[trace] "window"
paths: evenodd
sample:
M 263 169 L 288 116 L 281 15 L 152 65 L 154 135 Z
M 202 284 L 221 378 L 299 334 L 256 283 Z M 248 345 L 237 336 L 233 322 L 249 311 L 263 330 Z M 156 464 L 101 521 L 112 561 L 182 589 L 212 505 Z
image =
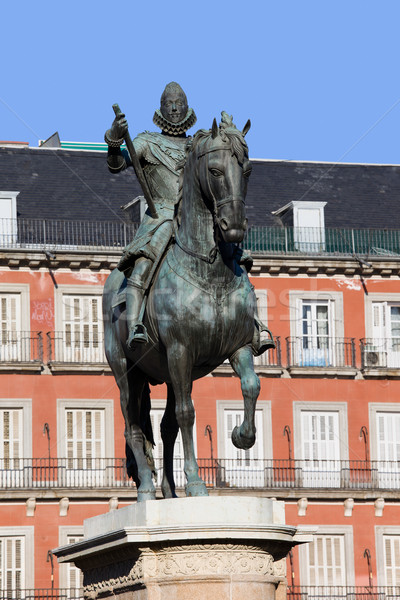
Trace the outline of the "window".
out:
M 253 447 L 248 450 L 242 450 L 235 447 L 232 442 L 231 437 L 232 429 L 243 422 L 244 415 L 243 402 L 232 402 L 218 401 L 218 456 L 220 465 L 223 469 L 223 476 L 226 483 L 233 487 L 264 487 L 271 474 L 272 464 L 266 460 L 272 458 L 272 435 L 270 403 L 264 402 L 258 404 L 255 415 L 256 431 L 256 441 Z
M 72 563 L 61 563 L 59 567 L 60 587 L 66 590 L 67 598 L 73 599 L 82 597 L 83 583 L 83 572 Z M 84 538 L 83 531 L 83 527 L 77 526 L 61 526 L 59 529 L 59 545 L 63 546 L 75 543 L 80 541 Z
M 368 299 L 367 306 L 367 334 L 368 338 L 364 347 L 364 363 L 366 367 L 379 367 L 400 368 L 400 295 L 391 295 L 394 300 L 383 300 L 375 301 L 374 298 Z M 370 295 L 376 298 L 378 295 Z
M 379 486 L 388 489 L 398 489 L 400 486 L 400 414 L 399 405 L 392 403 L 387 403 L 383 404 L 373 403 L 370 408 L 371 453 L 377 470 Z
M 102 302 L 101 290 L 94 286 L 60 286 L 56 292 L 56 323 L 55 358 L 56 362 L 80 363 L 100 363 L 105 362 L 103 339 Z
M 280 209 L 272 213 L 281 219 L 284 226 L 293 226 L 293 234 L 294 248 L 301 252 L 309 253 L 322 251 L 325 249 L 324 208 L 327 202 L 299 201 L 292 201 Z
M 113 454 L 113 424 L 112 401 L 98 400 L 89 401 L 81 400 L 58 400 L 58 415 L 59 419 L 58 428 L 58 456 L 63 459 L 62 465 L 66 468 L 60 470 L 61 476 L 65 478 L 64 485 L 71 486 L 85 486 L 89 487 L 106 485 L 109 478 L 113 478 L 114 474 L 111 467 Z
M 348 586 L 354 584 L 354 563 L 352 526 L 346 526 L 339 527 L 333 526 L 319 526 L 318 531 L 312 542 L 301 547 L 299 553 L 300 561 L 301 583 L 306 586 L 320 586 L 319 593 L 325 597 L 330 597 L 336 594 L 331 586 Z M 330 586 L 330 589 L 325 591 L 321 588 Z M 338 596 L 341 590 L 337 590 Z
M 301 468 L 302 478 L 302 485 L 306 487 L 340 487 L 342 472 L 342 461 L 347 459 L 347 407 L 345 403 L 310 403 L 294 402 L 294 413 L 295 455 Z
M 346 356 L 346 345 L 343 336 L 343 310 L 342 295 L 338 293 L 320 293 L 290 292 L 291 320 L 291 326 L 292 336 L 290 346 L 290 355 L 291 365 L 305 367 L 336 367 L 347 366 L 349 362 Z
M 0 588 L 1 592 L 7 592 L 6 598 L 16 598 L 20 597 L 17 592 L 33 586 L 33 527 L 20 527 L 6 528 L 0 527 Z
M 23 459 L 31 458 L 32 446 L 31 429 L 32 417 L 30 400 L 6 400 L 0 399 L 0 487 L 22 487 L 28 484 L 31 473 L 25 468 Z
M 0 192 L 0 244 L 4 247 L 12 247 L 17 241 L 17 212 L 16 203 L 19 192 L 9 191 Z
M 29 285 L 23 284 L 16 285 L 10 284 L 0 284 L 0 363 L 17 362 L 27 362 L 38 357 L 31 354 L 30 329 L 29 296 Z

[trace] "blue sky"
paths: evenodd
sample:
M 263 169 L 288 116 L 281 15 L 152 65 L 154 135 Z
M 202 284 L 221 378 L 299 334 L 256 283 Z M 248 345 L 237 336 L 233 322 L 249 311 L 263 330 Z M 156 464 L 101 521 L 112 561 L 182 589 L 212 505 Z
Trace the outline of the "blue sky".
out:
M 152 117 L 165 84 L 173 79 L 181 83 L 198 118 L 195 128 L 210 127 L 213 118 L 226 109 L 240 128 L 251 117 L 252 128 L 247 137 L 251 156 L 261 158 L 349 162 L 400 163 L 400 121 L 399 46 L 400 1 L 394 0 L 373 1 L 255 0 L 244 2 L 216 0 L 162 2 L 158 0 L 107 2 L 100 0 L 21 1 L 3 3 L 0 10 L 2 45 L 2 88 L 0 94 L 0 139 L 26 141 L 32 145 L 58 131 L 62 140 L 101 141 L 113 117 L 112 104 L 117 101 L 127 115 L 132 137 L 138 132 L 154 128 Z

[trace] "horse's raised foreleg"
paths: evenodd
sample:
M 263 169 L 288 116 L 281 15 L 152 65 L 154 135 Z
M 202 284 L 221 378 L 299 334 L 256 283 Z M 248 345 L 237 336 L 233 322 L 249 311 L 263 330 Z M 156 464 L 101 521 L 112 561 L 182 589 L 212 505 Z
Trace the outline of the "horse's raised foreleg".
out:
M 175 397 L 173 388 L 169 383 L 166 409 L 161 422 L 161 436 L 163 443 L 163 474 L 161 487 L 164 498 L 170 498 L 177 497 L 175 491 L 175 485 L 173 469 L 174 446 L 179 430 L 179 426 L 176 418 L 175 405 Z
M 199 475 L 199 470 L 195 455 L 193 436 L 193 429 L 195 418 L 195 413 L 193 403 L 191 398 L 192 382 L 192 363 L 187 350 L 182 344 L 174 343 L 168 349 L 168 365 L 176 401 L 176 417 L 182 436 L 184 455 L 184 470 L 187 482 L 186 487 L 186 496 L 206 496 L 208 493 L 205 484 Z
M 250 346 L 244 346 L 237 351 L 229 360 L 236 374 L 240 377 L 241 383 L 241 387 L 244 400 L 244 419 L 240 427 L 235 427 L 232 432 L 232 442 L 237 448 L 244 449 L 249 449 L 254 445 L 256 432 L 255 421 L 255 413 L 256 403 L 260 390 L 260 382 L 259 378 L 254 371 L 253 356 Z

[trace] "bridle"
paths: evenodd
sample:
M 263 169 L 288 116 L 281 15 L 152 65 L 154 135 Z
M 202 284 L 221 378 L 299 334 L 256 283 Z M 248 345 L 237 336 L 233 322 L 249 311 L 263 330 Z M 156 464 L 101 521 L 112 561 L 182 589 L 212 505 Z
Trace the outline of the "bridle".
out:
M 175 234 L 175 240 L 177 244 L 184 252 L 209 264 L 212 264 L 216 259 L 218 252 L 218 246 L 216 233 L 221 226 L 221 221 L 218 215 L 218 210 L 226 204 L 236 201 L 241 201 L 244 206 L 245 202 L 242 198 L 236 198 L 232 195 L 217 199 L 214 194 L 210 182 L 208 169 L 206 169 L 206 178 L 212 201 L 212 209 L 211 213 L 213 218 L 214 235 L 215 245 L 210 251 L 208 255 L 203 254 L 192 250 L 185 245 L 180 239 L 178 235 L 178 230 Z M 223 150 L 232 152 L 231 147 L 224 145 L 225 146 L 220 145 L 208 149 L 204 149 L 196 155 L 197 160 L 212 152 Z

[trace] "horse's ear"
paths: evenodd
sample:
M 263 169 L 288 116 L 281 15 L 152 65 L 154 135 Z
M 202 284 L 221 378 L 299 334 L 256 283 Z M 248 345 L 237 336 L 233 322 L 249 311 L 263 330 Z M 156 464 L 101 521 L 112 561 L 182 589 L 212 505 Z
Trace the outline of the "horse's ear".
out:
M 242 131 L 243 136 L 245 136 L 248 132 L 251 126 L 251 122 L 249 118 L 245 125 Z
M 217 137 L 218 133 L 218 125 L 216 119 L 214 118 L 212 126 L 211 135 L 212 135 L 212 139 L 214 139 Z

